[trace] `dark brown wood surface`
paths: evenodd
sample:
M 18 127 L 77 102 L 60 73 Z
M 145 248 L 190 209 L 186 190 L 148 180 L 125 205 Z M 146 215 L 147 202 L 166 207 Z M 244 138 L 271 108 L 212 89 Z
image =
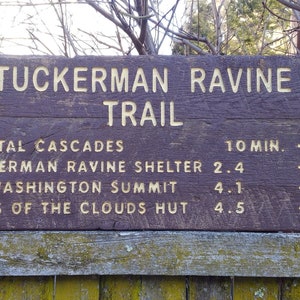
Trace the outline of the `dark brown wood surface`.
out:
M 0 58 L 0 229 L 7 230 L 29 229 L 52 229 L 67 230 L 84 229 L 125 230 L 144 229 L 264 231 L 300 231 L 300 142 L 299 129 L 300 107 L 300 60 L 295 58 L 273 57 L 94 57 L 68 59 L 55 57 L 4 57 Z

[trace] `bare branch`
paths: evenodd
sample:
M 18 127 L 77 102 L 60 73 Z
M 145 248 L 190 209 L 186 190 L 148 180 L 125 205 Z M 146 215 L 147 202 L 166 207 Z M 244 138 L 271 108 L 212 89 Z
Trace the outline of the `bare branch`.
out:
M 175 4 L 172 8 L 171 11 L 172 9 L 172 13 L 171 18 L 170 18 L 163 37 L 161 40 L 160 45 L 159 43 L 158 48 L 159 50 L 164 40 L 167 35 L 167 33 L 169 30 L 171 24 L 171 20 L 173 20 L 175 13 L 176 10 L 179 3 L 179 0 L 177 0 Z
M 37 40 L 51 55 L 55 55 L 54 54 L 48 46 L 44 43 L 32 32 L 28 30 L 29 35 L 32 37 L 32 40 L 36 46 L 36 49 L 40 50 L 39 49 L 39 48 L 36 43 Z
M 85 0 L 86 3 L 92 7 L 98 12 L 102 15 L 107 19 L 109 20 L 114 24 L 120 28 L 122 28 L 122 24 L 118 21 L 110 14 L 108 13 L 98 5 L 96 4 L 94 0 Z
M 139 22 L 141 28 L 140 33 L 139 39 L 142 45 L 143 44 L 144 44 L 147 32 L 147 19 L 149 18 L 144 18 L 144 16 L 147 16 L 148 14 L 148 4 L 147 0 L 138 0 L 135 2 L 141 4 L 142 5 L 137 5 L 137 12 L 138 12 L 140 17 L 143 17 L 143 19 Z
M 198 53 L 202 55 L 208 55 L 210 54 L 204 51 L 200 48 L 196 46 L 196 45 L 185 39 L 180 39 L 180 41 L 181 43 L 186 45 L 190 47 L 190 48 L 194 50 Z
M 120 28 L 128 35 L 134 44 L 136 48 L 136 49 L 140 55 L 146 55 L 147 53 L 145 48 L 138 38 L 136 37 L 131 28 L 124 18 L 123 17 L 116 5 L 114 1 L 113 2 L 112 0 L 111 5 L 117 17 L 121 23 L 122 24 Z
M 267 6 L 266 1 L 262 1 L 262 4 L 263 6 L 268 12 L 276 17 L 281 20 L 288 22 L 294 22 L 299 23 L 299 20 L 296 20 L 286 19 L 281 16 L 277 14 L 273 11 Z
M 147 54 L 147 53 L 144 47 L 139 40 L 134 34 L 130 27 L 126 22 L 122 15 L 116 6 L 114 1 L 111 2 L 111 6 L 113 9 L 118 19 L 118 20 L 112 15 L 108 13 L 98 5 L 92 0 L 85 0 L 87 4 L 88 4 L 110 21 L 124 31 L 130 38 L 135 46 L 137 50 L 140 55 L 143 55 Z
M 155 22 L 154 20 L 150 19 L 150 21 L 154 23 L 161 28 L 166 31 L 168 35 L 172 35 L 179 39 L 180 40 L 196 41 L 199 42 L 206 44 L 210 50 L 212 54 L 217 54 L 213 46 L 205 37 L 201 37 L 199 38 L 192 34 L 176 32 L 170 29 L 165 27 L 163 24 Z
M 292 2 L 285 0 L 276 0 L 280 3 L 290 8 L 295 10 L 300 11 L 300 5 L 294 2 Z
M 109 48 L 114 49 L 120 52 L 124 52 L 122 50 L 122 48 L 119 48 L 113 45 L 106 43 L 102 40 L 98 39 L 94 34 L 87 32 L 81 29 L 78 30 L 83 33 L 92 37 L 93 37 L 93 38 L 96 42 L 105 46 Z M 120 43 L 119 44 L 120 46 Z

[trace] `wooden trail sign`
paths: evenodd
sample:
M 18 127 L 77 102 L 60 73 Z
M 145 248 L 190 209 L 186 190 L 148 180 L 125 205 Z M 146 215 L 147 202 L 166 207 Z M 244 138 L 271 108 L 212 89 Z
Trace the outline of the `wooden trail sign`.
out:
M 300 141 L 299 130 L 300 108 L 300 59 L 281 57 L 83 57 L 71 59 L 56 57 L 0 57 L 0 230 L 42 229 L 65 230 L 79 229 L 128 230 L 132 229 L 270 231 L 300 231 Z

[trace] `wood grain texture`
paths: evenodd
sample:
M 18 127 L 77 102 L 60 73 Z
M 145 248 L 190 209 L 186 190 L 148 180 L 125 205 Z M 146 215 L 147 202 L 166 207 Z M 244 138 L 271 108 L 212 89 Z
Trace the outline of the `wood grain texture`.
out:
M 280 280 L 273 278 L 235 278 L 233 286 L 233 294 L 235 300 L 254 299 L 273 300 L 277 300 L 281 299 L 281 291 Z
M 54 300 L 67 299 L 90 300 L 99 299 L 99 278 L 96 276 L 54 276 L 54 287 L 53 294 L 55 295 Z
M 157 300 L 243 300 L 247 299 L 262 300 L 299 300 L 300 283 L 298 278 L 260 278 L 246 277 L 178 276 L 138 276 L 134 275 L 110 276 L 73 276 L 3 277 L 0 278 L 0 300 L 63 300 L 68 299 L 93 300 L 97 299 L 102 300 Z
M 183 230 L 242 231 L 300 231 L 299 164 L 300 142 L 299 135 L 300 59 L 287 57 L 177 57 L 173 56 L 137 57 L 77 57 L 73 59 L 58 57 L 20 57 L 0 56 L 0 215 L 0 230 Z
M 227 233 L 199 232 L 2 232 L 0 239 L 0 253 L 1 275 L 91 275 L 95 274 L 104 275 L 125 275 L 129 274 L 142 275 L 184 275 L 213 276 L 296 277 L 300 275 L 299 254 L 300 234 Z
M 57 143 L 62 140 L 70 142 L 80 140 L 82 146 L 85 139 L 92 142 L 99 134 L 98 119 L 40 119 L 29 123 L 27 118 L 0 119 L 1 139 L 9 138 L 15 135 L 15 128 L 21 128 L 25 153 L 0 153 L 0 183 L 1 207 L 0 230 L 18 230 L 22 229 L 39 230 L 136 230 L 145 229 L 158 230 L 162 229 L 179 230 L 222 230 L 257 231 L 300 230 L 298 177 L 297 158 L 300 151 L 296 146 L 300 141 L 297 134 L 299 127 L 299 120 L 277 121 L 225 121 L 217 126 L 212 124 L 201 125 L 199 120 L 191 119 L 184 129 L 177 129 L 167 132 L 165 128 L 143 129 L 132 128 L 124 133 L 119 129 L 104 129 L 100 131 L 105 141 L 113 137 L 119 141 L 123 140 L 125 150 L 121 153 L 85 153 L 68 151 L 64 153 L 52 151 L 35 152 L 34 147 L 40 136 L 52 136 L 43 140 L 46 145 L 49 139 Z M 285 151 L 256 153 L 249 150 L 242 153 L 227 152 L 223 136 L 243 137 L 249 147 L 252 137 L 263 140 L 268 136 L 273 136 L 274 131 Z M 101 171 L 100 164 L 107 161 L 124 162 L 126 172 L 111 172 Z M 195 163 L 201 164 L 201 172 L 184 172 L 182 166 L 180 172 L 176 172 L 175 162 L 188 162 L 191 167 Z M 154 165 L 155 171 L 137 173 L 135 163 Z M 48 172 L 49 161 L 55 164 L 55 172 Z M 76 164 L 75 171 L 68 171 L 70 162 Z M 157 171 L 158 160 L 165 171 Z M 93 191 L 94 184 L 100 191 Z M 168 161 L 171 169 L 166 171 Z M 142 146 L 136 144 L 140 140 Z M 24 210 L 27 203 L 28 211 Z M 90 165 L 95 167 L 93 172 Z M 241 169 L 235 170 L 239 165 Z
M 289 300 L 300 299 L 300 279 L 298 278 L 289 278 L 282 281 L 282 299 L 285 300 Z
M 131 276 L 101 276 L 101 281 L 100 282 L 101 286 L 100 299 L 103 300 L 135 300 L 139 299 L 148 300 L 154 299 L 169 300 L 182 300 L 186 299 L 186 283 L 184 275 L 180 277 L 176 276 L 169 277 L 167 276 Z
M 232 300 L 232 279 L 229 277 L 197 277 L 193 276 L 188 278 L 188 292 L 189 298 L 187 299 L 194 300 L 200 300 L 204 299 L 209 300 Z
M 102 276 L 100 283 L 100 300 L 113 300 L 122 299 L 127 300 L 136 299 L 140 299 L 142 283 L 141 285 L 141 277 L 137 276 Z
M 175 300 L 182 300 L 186 299 L 187 293 L 186 278 L 183 276 L 142 276 L 142 284 L 141 295 L 140 299 L 147 299 Z
M 53 277 L 0 277 L 0 299 L 3 300 L 53 300 L 55 295 Z

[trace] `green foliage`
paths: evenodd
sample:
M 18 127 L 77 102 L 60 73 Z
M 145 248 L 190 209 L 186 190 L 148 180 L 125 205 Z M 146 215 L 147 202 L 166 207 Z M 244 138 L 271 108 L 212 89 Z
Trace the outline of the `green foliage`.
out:
M 229 31 L 227 34 L 227 40 L 224 44 L 227 54 L 246 54 L 251 55 L 258 54 L 265 55 L 286 54 L 289 50 L 288 38 L 285 34 L 285 30 L 288 29 L 289 22 L 281 19 L 282 18 L 289 20 L 290 18 L 291 11 L 284 7 L 275 0 L 269 0 L 267 3 L 268 7 L 274 14 L 262 6 L 261 0 L 231 1 L 230 2 L 227 9 L 227 22 L 229 26 Z M 280 15 L 280 19 L 273 14 Z
M 264 7 L 261 0 L 228 0 L 224 2 L 224 6 L 219 10 L 219 14 L 214 14 L 211 1 L 200 0 L 198 6 L 198 11 L 192 16 L 191 21 L 186 24 L 186 31 L 198 37 L 206 37 L 215 50 L 215 54 L 238 55 L 270 55 L 287 54 L 290 50 L 289 38 L 286 33 L 290 25 L 291 10 L 285 7 L 275 0 L 268 0 L 266 4 L 268 8 Z M 200 54 L 196 50 L 187 49 L 181 44 L 176 44 L 173 49 L 174 54 Z M 198 47 L 207 52 L 210 52 L 208 46 L 200 42 L 192 42 Z

